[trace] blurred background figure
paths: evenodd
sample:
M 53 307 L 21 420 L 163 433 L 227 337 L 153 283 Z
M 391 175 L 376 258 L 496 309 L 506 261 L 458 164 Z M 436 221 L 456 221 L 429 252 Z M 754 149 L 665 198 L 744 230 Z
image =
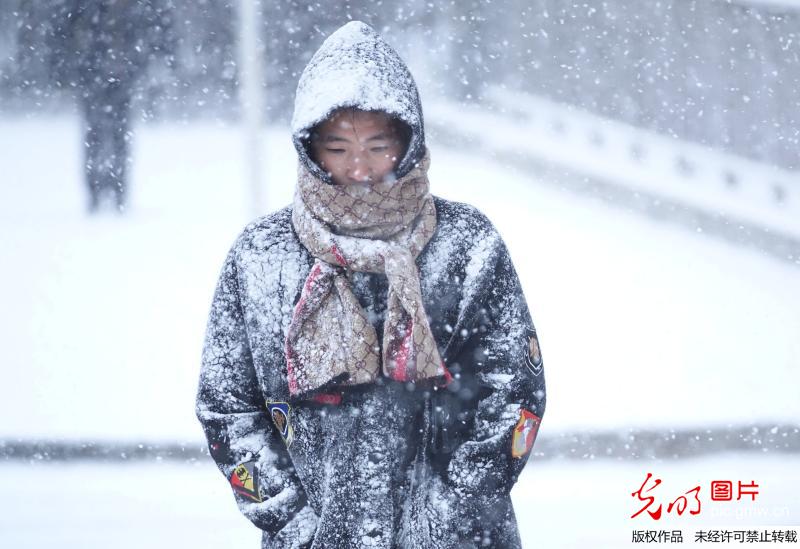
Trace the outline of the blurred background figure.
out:
M 88 212 L 95 213 L 106 207 L 122 212 L 127 205 L 129 172 L 131 162 L 130 141 L 132 136 L 131 105 L 139 81 L 149 64 L 158 60 L 172 62 L 174 47 L 171 18 L 172 7 L 169 0 L 130 1 L 126 0 L 62 0 L 57 3 L 47 22 L 53 27 L 47 34 L 46 64 L 56 85 L 74 90 L 84 122 L 83 136 L 85 181 L 88 194 Z

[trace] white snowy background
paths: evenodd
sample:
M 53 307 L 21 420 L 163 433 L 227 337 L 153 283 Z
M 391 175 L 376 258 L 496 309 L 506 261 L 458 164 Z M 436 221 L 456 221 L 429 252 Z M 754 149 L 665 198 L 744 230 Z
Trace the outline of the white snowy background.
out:
M 790 18 L 758 19 L 741 10 L 718 20 L 736 41 L 744 88 L 724 84 L 736 66 L 692 76 L 706 85 L 659 94 L 690 70 L 643 66 L 639 92 L 667 125 L 681 114 L 708 145 L 620 122 L 626 116 L 603 117 L 565 103 L 582 103 L 579 69 L 564 63 L 564 103 L 498 86 L 486 91 L 483 102 L 461 102 L 444 92 L 436 65 L 446 48 L 430 49 L 410 35 L 403 51 L 421 87 L 432 159 L 430 174 L 432 193 L 477 206 L 492 219 L 507 243 L 524 288 L 542 344 L 549 399 L 538 442 L 560 441 L 561 455 L 533 455 L 512 493 L 524 548 L 624 547 L 630 545 L 632 529 L 682 529 L 688 545 L 695 530 L 800 528 L 800 256 L 800 191 L 793 149 L 799 136 L 788 106 L 797 104 L 797 80 L 780 79 L 787 59 L 799 60 Z M 205 324 L 215 282 L 230 244 L 256 211 L 267 213 L 291 202 L 297 160 L 285 125 L 264 126 L 258 148 L 264 204 L 254 209 L 247 165 L 248 140 L 234 116 L 201 112 L 207 89 L 197 83 L 180 116 L 152 116 L 134 124 L 131 205 L 125 213 L 87 216 L 82 167 L 81 119 L 73 108 L 53 108 L 52 97 L 30 92 L 37 109 L 0 106 L 0 445 L 22 443 L 204 445 L 194 403 Z M 259 532 L 239 514 L 228 485 L 209 459 L 124 459 L 101 460 L 0 459 L 0 548 L 258 547 Z M 563 450 L 570 436 L 645 430 L 679 438 L 683 429 L 710 430 L 700 443 L 712 448 L 718 435 L 752 429 L 754 436 L 778 433 L 796 453 L 760 449 L 657 459 L 595 455 L 579 444 Z M 699 484 L 703 509 L 699 517 L 629 518 L 641 507 L 631 496 L 650 472 L 663 481 L 653 494 L 663 506 Z M 717 479 L 759 483 L 757 501 L 710 502 L 708 484 Z M 655 7 L 619 1 L 602 6 L 642 13 L 642 27 L 629 30 L 640 48 L 658 25 L 668 2 Z M 537 37 L 550 69 L 580 48 L 562 45 L 570 36 Z M 612 64 L 633 46 L 609 43 L 603 81 L 624 78 L 633 63 Z M 698 94 L 714 95 L 717 83 L 736 96 L 703 114 Z M 739 110 L 733 125 L 754 131 L 734 132 L 724 151 L 715 137 L 727 132 L 720 113 Z M 696 17 L 715 22 L 726 5 L 698 2 Z M 538 3 L 525 19 L 552 31 L 553 20 Z M 678 24 L 683 42 L 696 45 L 702 25 L 686 26 L 691 19 Z M 718 27 L 699 56 L 724 54 Z M 776 13 L 797 12 L 796 2 L 755 2 Z M 214 107 L 237 101 L 224 87 L 207 95 Z M 208 15 L 181 4 L 182 16 L 196 25 Z M 693 224 L 691 215 L 663 215 L 664 207 L 707 215 Z M 775 45 L 771 54 L 747 58 L 750 39 L 762 52 Z M 768 246 L 781 235 L 795 242 L 793 249 Z M 760 142 L 767 120 L 784 124 Z M 440 20 L 447 30 L 457 14 L 451 6 Z M 591 17 L 573 6 L 550 12 Z M 17 14 L 0 8 L 2 29 Z M 525 40 L 507 47 L 523 58 Z M 180 69 L 198 78 L 200 62 Z M 4 32 L 0 46 L 5 55 L 12 40 Z M 230 72 L 230 65 L 211 66 L 212 74 Z M 576 61 L 588 73 L 592 56 Z M 630 204 L 647 202 L 657 215 Z M 195 44 L 183 48 L 201 55 Z
M 219 125 L 150 125 L 137 127 L 132 206 L 127 214 L 88 219 L 82 211 L 79 121 L 66 117 L 5 119 L 0 130 L 0 163 L 3 167 L 1 227 L 3 380 L 0 398 L 0 438 L 203 443 L 192 408 L 207 309 L 224 254 L 248 218 L 242 171 L 241 135 L 236 128 Z M 509 245 L 540 334 L 546 364 L 548 407 L 539 440 L 573 430 L 656 429 L 798 422 L 800 275 L 794 264 L 560 190 L 492 160 L 465 154 L 432 141 L 432 192 L 480 206 L 494 221 Z M 209 461 L 116 464 L 8 462 L 0 465 L 0 529 L 8 547 L 91 547 L 189 544 L 193 547 L 256 546 L 258 533 L 237 511 L 225 480 Z M 638 507 L 630 495 L 650 471 L 663 480 L 659 501 L 667 503 L 691 488 L 718 478 L 760 483 L 758 502 L 710 502 L 698 518 L 675 521 L 691 538 L 690 525 L 707 529 L 719 524 L 743 528 L 800 523 L 798 455 L 763 452 L 661 461 L 532 459 L 513 494 L 525 547 L 618 546 L 628 544 L 632 528 L 665 528 L 665 521 L 630 520 Z M 266 196 L 272 209 L 289 202 L 296 163 L 286 129 L 265 133 Z

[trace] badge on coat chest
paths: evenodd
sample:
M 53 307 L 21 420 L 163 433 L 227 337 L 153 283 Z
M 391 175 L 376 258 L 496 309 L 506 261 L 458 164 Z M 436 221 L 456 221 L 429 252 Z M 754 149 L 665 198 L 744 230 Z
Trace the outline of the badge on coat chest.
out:
M 536 376 L 540 375 L 542 371 L 542 358 L 538 338 L 535 330 L 528 330 L 527 334 L 528 336 L 528 347 L 526 357 L 526 364 L 531 372 Z
M 291 446 L 294 438 L 293 428 L 291 424 L 291 408 L 289 404 L 285 402 L 279 402 L 267 401 L 267 408 L 274 424 L 282 438 L 287 448 Z

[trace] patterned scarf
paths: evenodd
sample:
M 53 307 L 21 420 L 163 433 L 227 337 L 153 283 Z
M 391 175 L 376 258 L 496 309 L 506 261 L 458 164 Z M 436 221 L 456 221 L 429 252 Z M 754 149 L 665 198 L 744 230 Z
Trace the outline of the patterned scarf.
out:
M 427 177 L 429 158 L 428 152 L 411 172 L 398 180 L 362 185 L 332 185 L 321 181 L 300 164 L 292 216 L 293 226 L 301 242 L 316 259 L 305 283 L 290 324 L 285 344 L 289 388 L 292 395 L 303 395 L 334 385 L 352 385 L 374 382 L 382 365 L 383 375 L 395 380 L 415 382 L 430 378 L 450 379 L 433 338 L 423 304 L 415 259 L 435 232 L 436 215 Z M 382 347 L 378 344 L 376 331 L 352 291 L 349 271 L 384 273 L 389 281 Z

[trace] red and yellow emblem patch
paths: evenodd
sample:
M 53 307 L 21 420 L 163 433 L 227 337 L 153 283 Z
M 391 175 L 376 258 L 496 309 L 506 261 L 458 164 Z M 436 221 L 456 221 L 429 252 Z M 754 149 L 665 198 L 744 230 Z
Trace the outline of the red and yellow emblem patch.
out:
M 511 453 L 514 458 L 520 458 L 526 455 L 531 449 L 534 443 L 538 430 L 541 419 L 531 412 L 525 409 L 520 409 L 520 417 L 514 429 L 512 443 Z
M 263 499 L 258 489 L 257 472 L 254 462 L 250 461 L 245 463 L 239 464 L 234 470 L 230 478 L 230 482 L 234 491 L 238 494 L 252 501 L 258 502 L 262 502 Z

